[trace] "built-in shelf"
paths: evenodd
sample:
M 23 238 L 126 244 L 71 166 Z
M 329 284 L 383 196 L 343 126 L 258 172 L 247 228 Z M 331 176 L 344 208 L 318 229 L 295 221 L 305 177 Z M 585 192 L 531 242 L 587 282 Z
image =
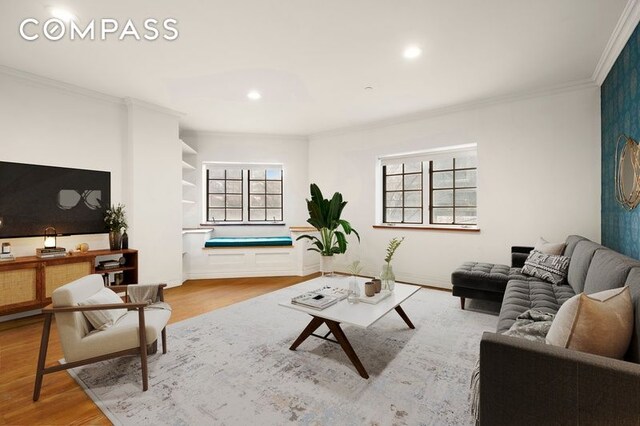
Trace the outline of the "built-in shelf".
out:
M 197 186 L 193 183 L 183 179 L 182 181 L 182 185 L 186 187 L 193 187 Z
M 187 144 L 182 140 L 180 140 L 182 146 L 182 150 L 183 154 L 193 155 L 197 155 L 197 151 Z
M 183 199 L 182 202 L 184 204 L 195 204 L 195 201 Z
M 183 160 L 182 163 L 182 168 L 188 170 L 194 170 L 197 168 Z

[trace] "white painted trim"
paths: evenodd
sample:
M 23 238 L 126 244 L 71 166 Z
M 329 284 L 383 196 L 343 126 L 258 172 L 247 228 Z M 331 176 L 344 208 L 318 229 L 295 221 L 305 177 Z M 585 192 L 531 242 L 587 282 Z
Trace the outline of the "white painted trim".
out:
M 334 136 L 355 132 L 367 131 L 421 120 L 437 116 L 445 115 L 457 112 L 476 109 L 482 107 L 511 102 L 515 102 L 532 98 L 548 96 L 566 92 L 598 87 L 594 81 L 590 79 L 584 79 L 563 84 L 532 90 L 497 96 L 439 108 L 425 110 L 418 112 L 388 119 L 379 120 L 359 125 L 351 126 L 313 133 L 309 135 L 309 139 L 321 137 Z
M 221 132 L 201 130 L 182 128 L 180 130 L 180 137 L 189 136 L 227 137 L 232 138 L 257 138 L 266 139 L 289 140 L 302 140 L 306 141 L 309 137 L 307 135 L 293 134 L 277 134 L 263 133 Z
M 87 97 L 105 102 L 117 104 L 122 104 L 123 102 L 122 98 L 117 97 L 93 90 L 41 76 L 24 71 L 0 65 L 0 74 L 16 78 L 26 82 L 32 83 L 41 86 L 58 89 L 70 93 Z
M 640 21 L 640 0 L 629 0 L 613 31 L 609 40 L 595 68 L 592 78 L 599 86 L 602 85 L 618 57 L 635 29 Z
M 139 107 L 173 116 L 180 118 L 187 114 L 165 107 L 144 101 L 135 98 L 127 97 L 122 100 L 128 107 L 133 106 Z
M 133 105 L 178 117 L 184 116 L 184 113 L 168 108 L 144 101 L 128 97 L 122 98 L 106 94 L 101 92 L 71 84 L 34 74 L 2 65 L 0 65 L 0 74 L 15 78 L 43 87 L 47 87 L 61 90 L 65 92 L 90 98 L 109 103 L 129 106 Z

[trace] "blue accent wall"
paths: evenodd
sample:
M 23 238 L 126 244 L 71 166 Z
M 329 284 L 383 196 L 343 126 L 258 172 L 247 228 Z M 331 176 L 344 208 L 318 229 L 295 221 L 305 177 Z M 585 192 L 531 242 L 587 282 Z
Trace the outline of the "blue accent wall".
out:
M 615 200 L 615 154 L 616 142 L 620 134 L 625 133 L 640 142 L 640 89 L 639 85 L 640 53 L 640 35 L 638 26 L 617 59 L 601 88 L 601 118 L 602 146 L 601 159 L 602 163 L 601 202 L 601 244 L 640 260 L 640 206 L 631 211 L 626 210 Z

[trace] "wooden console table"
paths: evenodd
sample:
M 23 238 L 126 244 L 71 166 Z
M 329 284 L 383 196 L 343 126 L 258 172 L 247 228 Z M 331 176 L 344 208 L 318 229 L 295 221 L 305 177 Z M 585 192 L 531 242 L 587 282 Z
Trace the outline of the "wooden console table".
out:
M 18 257 L 13 261 L 0 262 L 0 315 L 4 315 L 41 308 L 51 303 L 51 295 L 56 288 L 87 275 L 97 273 L 101 274 L 117 272 L 122 272 L 124 280 L 123 285 L 138 283 L 138 250 L 129 249 L 123 250 L 94 250 L 82 253 L 77 253 L 57 258 L 41 258 L 34 256 Z M 100 257 L 108 258 L 122 255 L 125 259 L 125 265 L 116 268 L 102 269 L 95 266 Z

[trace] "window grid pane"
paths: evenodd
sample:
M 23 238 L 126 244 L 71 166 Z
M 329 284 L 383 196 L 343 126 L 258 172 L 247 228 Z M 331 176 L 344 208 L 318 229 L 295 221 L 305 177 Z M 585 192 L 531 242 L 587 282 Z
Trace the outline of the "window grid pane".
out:
M 458 159 L 454 158 L 450 161 L 429 161 L 429 190 L 430 200 L 429 213 L 430 217 L 429 224 L 471 225 L 477 225 L 477 170 L 475 158 Z M 450 164 L 451 169 L 443 168 Z
M 383 223 L 396 223 L 419 224 L 423 223 L 423 162 L 412 162 L 414 163 L 383 165 Z
M 283 221 L 283 171 L 276 169 L 267 169 L 265 170 L 249 170 L 249 187 L 248 198 L 249 200 L 248 221 Z
M 243 206 L 242 202 L 244 183 L 244 175 L 241 170 L 236 169 L 232 170 L 224 170 L 220 169 L 212 170 L 207 169 L 206 173 L 207 185 L 207 221 L 211 222 L 242 221 L 243 213 Z

